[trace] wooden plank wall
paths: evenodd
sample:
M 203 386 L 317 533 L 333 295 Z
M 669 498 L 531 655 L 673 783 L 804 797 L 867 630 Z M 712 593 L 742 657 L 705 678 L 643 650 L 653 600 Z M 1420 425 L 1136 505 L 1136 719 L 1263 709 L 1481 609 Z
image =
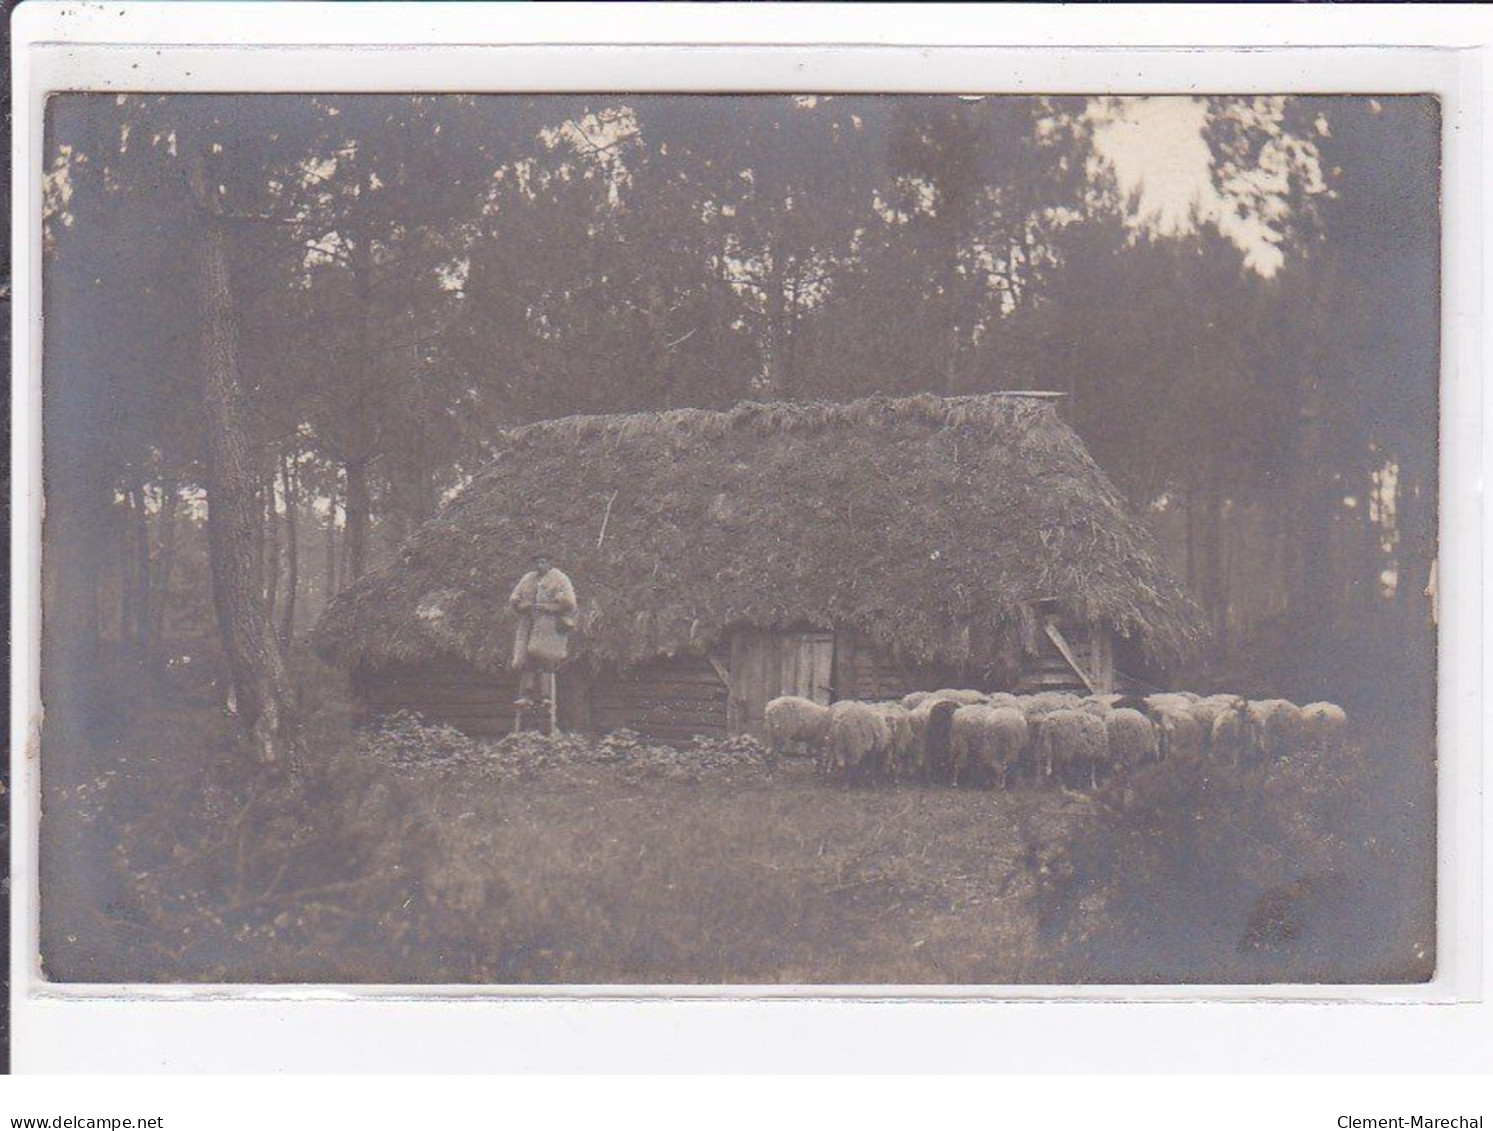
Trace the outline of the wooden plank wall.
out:
M 1114 648 L 1114 633 L 1107 628 L 1093 627 L 1089 635 L 1089 673 L 1094 682 L 1096 693 L 1107 694 L 1116 690 L 1117 681 Z
M 763 719 L 765 704 L 778 694 L 780 672 L 775 633 L 743 628 L 732 635 L 729 655 L 730 695 L 728 721 L 730 733 L 763 736 Z
M 661 661 L 598 677 L 590 691 L 591 728 L 602 733 L 624 727 L 661 742 L 682 742 L 697 734 L 719 739 L 728 733 L 728 693 L 725 685 L 707 658 L 690 656 Z
M 454 656 L 420 663 L 395 665 L 372 672 L 361 670 L 351 676 L 358 724 L 363 725 L 378 717 L 404 710 L 416 712 L 429 721 L 448 723 L 473 736 L 491 736 L 511 732 L 514 721 L 513 701 L 517 696 L 517 673 L 506 672 L 499 676 L 484 673 Z M 561 705 L 566 703 L 562 684 Z
M 682 742 L 695 735 L 762 734 L 764 704 L 780 694 L 801 694 L 823 702 L 849 698 L 873 701 L 900 697 L 908 692 L 962 684 L 953 673 L 905 669 L 889 653 L 854 633 L 769 632 L 748 629 L 734 634 L 729 650 L 716 658 L 678 657 L 587 680 L 582 672 L 562 672 L 559 677 L 560 725 L 567 730 L 604 732 L 625 727 L 658 741 Z M 497 736 L 513 730 L 516 673 L 486 674 L 454 656 L 354 674 L 352 683 L 359 723 L 406 709 L 433 721 L 449 723 L 474 736 Z M 1082 684 L 1044 632 L 1022 683 L 1022 690 L 1061 689 L 1082 690 Z M 1109 637 L 1061 617 L 1058 627 L 1101 685 L 1114 679 L 1113 647 Z M 730 676 L 730 690 L 716 665 Z
M 917 688 L 913 686 L 918 681 L 905 672 L 889 653 L 862 641 L 855 649 L 848 665 L 850 686 L 842 697 L 870 701 L 877 701 L 898 698 Z
M 909 666 L 896 660 L 890 651 L 856 632 L 842 631 L 836 635 L 836 698 L 851 698 L 866 701 L 878 701 L 899 698 L 913 691 L 936 689 L 966 684 L 968 680 L 954 672 L 940 669 Z

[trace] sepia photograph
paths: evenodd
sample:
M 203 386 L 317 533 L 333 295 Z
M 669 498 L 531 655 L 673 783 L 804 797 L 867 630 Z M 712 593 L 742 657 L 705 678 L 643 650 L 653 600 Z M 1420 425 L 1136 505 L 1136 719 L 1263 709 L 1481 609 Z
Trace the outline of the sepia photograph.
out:
M 1442 106 L 1435 94 L 1126 94 L 335 93 L 60 92 L 47 99 L 43 151 L 39 952 L 50 983 L 860 987 L 1415 985 L 1437 974 L 1437 692 Z

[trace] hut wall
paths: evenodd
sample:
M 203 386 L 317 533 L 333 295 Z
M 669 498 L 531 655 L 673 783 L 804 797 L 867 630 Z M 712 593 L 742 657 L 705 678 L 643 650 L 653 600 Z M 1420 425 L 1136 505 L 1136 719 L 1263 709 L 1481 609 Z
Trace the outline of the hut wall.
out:
M 680 742 L 697 735 L 716 737 L 744 733 L 762 736 L 765 704 L 777 695 L 796 694 L 825 703 L 840 699 L 880 700 L 900 697 L 909 691 L 967 684 L 956 673 L 900 665 L 887 650 L 853 632 L 743 630 L 734 634 L 728 647 L 713 657 L 680 656 L 588 678 L 579 669 L 558 675 L 559 721 L 564 730 L 605 732 L 625 727 L 659 742 Z M 404 709 L 479 737 L 505 735 L 515 728 L 516 673 L 487 674 L 455 656 L 354 672 L 351 683 L 360 724 Z M 1052 614 L 1067 643 L 1102 690 L 1114 684 L 1113 644 L 1110 634 Z M 1022 690 L 1058 689 L 1081 690 L 1084 685 L 1043 631 L 1020 684 Z
M 836 634 L 835 651 L 835 698 L 874 701 L 898 698 L 914 690 L 932 690 L 949 684 L 953 677 L 939 670 L 911 668 L 897 661 L 889 650 L 853 631 L 842 631 Z
M 589 729 L 605 732 L 625 727 L 657 741 L 670 742 L 684 741 L 695 735 L 723 738 L 728 732 L 728 690 L 719 673 L 707 658 L 686 655 L 599 676 L 589 689 Z
M 351 685 L 359 724 L 403 710 L 417 713 L 429 721 L 451 724 L 471 736 L 490 736 L 510 732 L 515 724 L 513 703 L 518 691 L 516 673 L 506 672 L 499 676 L 482 672 L 453 655 L 425 662 L 393 665 L 375 670 L 360 669 L 353 672 Z M 559 703 L 563 714 L 566 703 L 563 673 Z

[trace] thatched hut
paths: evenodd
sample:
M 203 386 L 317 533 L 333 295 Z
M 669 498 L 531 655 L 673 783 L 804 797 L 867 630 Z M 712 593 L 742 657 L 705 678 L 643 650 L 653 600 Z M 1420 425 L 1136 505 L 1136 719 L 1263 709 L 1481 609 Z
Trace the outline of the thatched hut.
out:
M 818 699 L 881 698 L 934 686 L 1113 686 L 1116 649 L 1162 663 L 1188 649 L 1199 635 L 1198 611 L 1162 565 L 1153 539 L 1051 404 L 1028 396 L 870 398 L 843 404 L 744 403 L 728 411 L 692 410 L 569 418 L 518 427 L 496 438 L 492 463 L 405 543 L 395 560 L 338 595 L 315 630 L 318 653 L 351 672 L 356 697 L 365 715 L 409 708 L 479 733 L 511 728 L 515 679 L 508 667 L 514 623 L 505 599 L 539 548 L 573 578 L 581 601 L 571 663 L 560 676 L 560 715 L 567 728 L 605 730 L 625 725 L 662 739 L 755 730 L 769 698 L 791 692 Z

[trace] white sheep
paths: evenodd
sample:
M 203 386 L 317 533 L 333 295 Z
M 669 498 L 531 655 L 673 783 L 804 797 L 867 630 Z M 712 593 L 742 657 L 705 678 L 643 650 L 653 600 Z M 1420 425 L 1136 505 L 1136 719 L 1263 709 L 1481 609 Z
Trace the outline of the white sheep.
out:
M 999 708 L 1021 708 L 1021 699 L 1016 695 L 1010 692 L 999 691 L 989 693 L 986 697 L 987 705 Z
M 1008 788 L 1011 773 L 1022 765 L 1026 757 L 1030 741 L 1030 729 L 1023 713 L 1014 706 L 994 707 L 990 722 L 990 736 L 994 741 L 987 749 L 993 762 L 1002 788 Z
M 1208 697 L 1190 705 L 1189 712 L 1207 732 L 1211 732 L 1214 721 L 1220 714 L 1238 707 L 1245 701 L 1236 696 L 1220 695 Z
M 1108 734 L 1109 761 L 1119 769 L 1129 770 L 1146 763 L 1155 762 L 1159 757 L 1159 744 L 1156 730 L 1151 720 L 1138 710 L 1126 707 L 1112 710 L 1103 718 Z
M 915 710 L 933 697 L 933 692 L 920 690 L 908 693 L 901 698 L 901 705 L 909 711 Z
M 921 759 L 915 743 L 910 712 L 898 701 L 889 701 L 872 705 L 885 721 L 888 730 L 889 742 L 885 757 L 885 770 L 891 776 L 899 778 L 916 777 L 920 772 Z
M 1081 700 L 1077 709 L 1081 710 L 1103 720 L 1114 710 L 1115 703 L 1109 696 L 1087 696 Z M 1119 699 L 1118 695 L 1114 699 Z
M 1162 692 L 1146 696 L 1143 701 L 1148 712 L 1154 714 L 1156 710 L 1166 706 L 1189 712 L 1193 701 L 1181 693 L 1169 692 Z
M 1213 758 L 1238 766 L 1246 754 L 1247 729 L 1246 720 L 1247 701 L 1238 698 L 1233 706 L 1227 708 L 1215 716 L 1210 733 L 1209 748 Z
M 1213 695 L 1191 704 L 1187 711 L 1199 725 L 1202 738 L 1202 745 L 1205 752 L 1211 748 L 1214 725 L 1217 718 L 1226 713 L 1242 709 L 1247 701 L 1239 697 L 1230 695 Z
M 1242 702 L 1247 702 L 1246 698 L 1235 693 L 1215 693 L 1203 698 L 1201 702 L 1220 704 L 1226 706 L 1235 706 Z
M 780 754 L 787 743 L 799 742 L 816 751 L 821 748 L 828 734 L 830 723 L 830 708 L 803 697 L 789 695 L 775 698 L 767 703 L 764 712 L 764 724 L 770 750 L 776 755 Z
M 908 720 L 912 747 L 910 755 L 910 771 L 912 776 L 921 776 L 926 773 L 926 737 L 932 713 L 936 700 L 927 699 L 922 701 L 915 707 L 908 710 Z
M 1046 777 L 1056 773 L 1071 784 L 1081 780 L 1085 770 L 1091 786 L 1097 785 L 1099 770 L 1108 764 L 1109 757 L 1107 728 L 1102 720 L 1081 710 L 1064 708 L 1048 712 L 1039 718 L 1036 745 L 1039 765 Z
M 981 705 L 986 703 L 986 697 L 985 693 L 972 689 L 940 689 L 932 693 L 930 697 L 954 703 L 958 706 Z
M 1255 759 L 1278 759 L 1288 756 L 1298 748 L 1301 742 L 1303 721 L 1301 708 L 1285 699 L 1249 701 L 1245 711 L 1245 747 Z
M 1340 751 L 1344 746 L 1347 724 L 1347 715 L 1343 708 L 1334 703 L 1322 701 L 1309 704 L 1301 708 L 1301 735 L 1304 742 L 1321 750 Z
M 1054 711 L 1080 709 L 1082 702 L 1079 696 L 1060 692 L 1040 692 L 1036 694 L 1020 697 L 1019 706 L 1030 724 Z
M 1010 771 L 1020 763 L 1027 745 L 1028 727 L 1024 716 L 1016 708 L 975 705 L 956 709 L 951 723 L 951 744 L 953 759 L 953 782 L 957 785 L 963 782 L 999 782 L 1003 789 L 1008 783 Z
M 1205 739 L 1201 725 L 1191 713 L 1189 704 L 1184 700 L 1163 702 L 1151 708 L 1149 712 L 1157 733 L 1160 758 L 1165 759 L 1193 760 L 1202 757 L 1205 747 Z
M 1072 692 L 1060 691 L 1040 691 L 1030 696 L 1030 701 L 1036 704 L 1051 706 L 1061 709 L 1076 709 L 1082 701 L 1082 697 Z
M 884 765 L 891 745 L 891 734 L 884 717 L 869 704 L 853 700 L 842 700 L 829 707 L 830 721 L 822 766 L 825 772 L 843 775 L 847 781 L 874 774 Z
M 951 759 L 952 779 L 956 786 L 970 763 L 978 761 L 982 757 L 984 741 L 984 724 L 986 716 L 994 710 L 985 704 L 958 706 L 951 720 Z

